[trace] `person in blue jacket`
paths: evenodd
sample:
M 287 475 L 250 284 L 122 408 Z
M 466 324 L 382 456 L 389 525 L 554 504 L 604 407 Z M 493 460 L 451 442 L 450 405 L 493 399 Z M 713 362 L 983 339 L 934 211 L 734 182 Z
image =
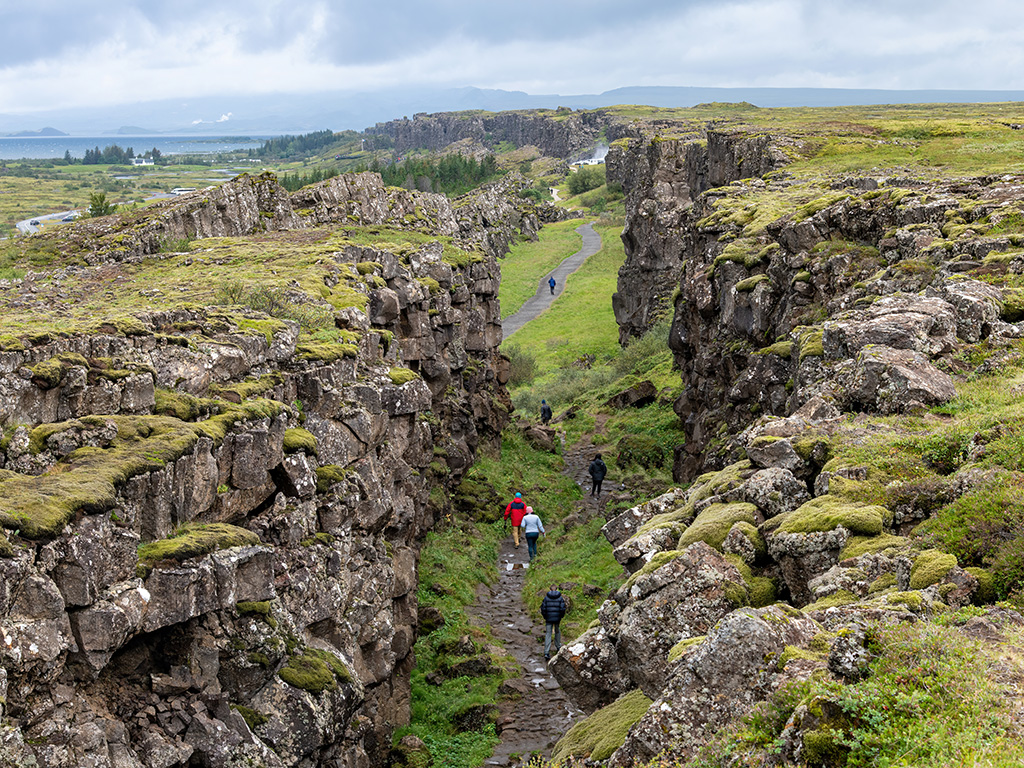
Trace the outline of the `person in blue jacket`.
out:
M 545 659 L 549 660 L 551 655 L 552 637 L 554 637 L 554 652 L 557 653 L 561 645 L 560 628 L 560 621 L 569 609 L 564 598 L 556 587 L 552 585 L 542 601 L 540 610 L 546 624 L 545 635 Z
M 527 542 L 529 557 L 531 561 L 537 554 L 537 541 L 540 535 L 546 535 L 542 522 L 539 516 L 534 512 L 532 507 L 528 506 L 526 509 L 527 514 L 522 519 L 522 529 Z
M 549 278 L 548 283 L 550 290 L 551 295 L 554 295 L 556 283 L 555 279 L 552 274 Z

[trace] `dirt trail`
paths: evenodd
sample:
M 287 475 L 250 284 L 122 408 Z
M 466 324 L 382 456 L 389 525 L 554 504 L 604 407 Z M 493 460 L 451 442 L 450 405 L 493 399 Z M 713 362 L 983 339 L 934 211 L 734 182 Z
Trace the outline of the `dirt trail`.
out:
M 547 669 L 543 654 L 544 625 L 538 616 L 528 615 L 523 606 L 521 596 L 528 560 L 526 543 L 522 539 L 519 549 L 515 548 L 510 535 L 503 541 L 499 555 L 499 578 L 496 584 L 479 588 L 477 602 L 469 611 L 475 623 L 489 625 L 494 636 L 503 642 L 506 650 L 516 659 L 522 672 L 522 677 L 507 681 L 506 685 L 522 696 L 501 703 L 500 734 L 501 742 L 485 764 L 498 766 L 517 765 L 527 762 L 533 753 L 549 756 L 553 745 L 581 715 L 571 704 Z M 548 542 L 542 537 L 538 548 L 541 553 Z

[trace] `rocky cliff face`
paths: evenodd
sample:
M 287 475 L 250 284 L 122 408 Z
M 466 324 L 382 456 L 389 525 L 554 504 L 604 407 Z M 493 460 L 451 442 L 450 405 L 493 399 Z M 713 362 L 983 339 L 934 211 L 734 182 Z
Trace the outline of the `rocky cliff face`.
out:
M 688 251 L 688 216 L 695 200 L 708 189 L 720 187 L 738 179 L 762 175 L 789 162 L 783 148 L 787 142 L 765 134 L 754 135 L 724 133 L 696 125 L 691 133 L 672 139 L 641 137 L 620 140 L 610 148 L 606 161 L 606 173 L 609 180 L 621 183 L 626 194 L 626 220 L 622 235 L 627 259 L 619 274 L 619 289 L 613 297 L 613 305 L 622 343 L 645 332 L 657 317 L 665 313 Z
M 622 341 L 643 333 L 672 302 L 671 343 L 685 388 L 676 405 L 689 439 L 676 453 L 675 477 L 689 480 L 707 468 L 719 468 L 741 456 L 737 435 L 763 413 L 787 417 L 812 398 L 823 397 L 843 410 L 895 413 L 944 402 L 954 396 L 953 381 L 941 370 L 955 355 L 980 340 L 1002 346 L 1021 334 L 1013 309 L 1017 289 L 995 287 L 985 272 L 1014 273 L 1021 180 L 1009 177 L 925 181 L 893 178 L 796 177 L 780 172 L 721 185 L 751 170 L 755 176 L 780 165 L 797 144 L 786 139 L 709 137 L 708 143 L 637 140 L 613 148 L 608 168 L 628 189 L 627 223 L 623 235 L 628 251 L 613 301 Z
M 468 112 L 417 114 L 411 121 L 407 118 L 378 124 L 365 132 L 371 136 L 387 137 L 393 144 L 394 149 L 400 153 L 413 149 L 441 150 L 453 143 L 466 139 L 489 146 L 506 141 L 517 146 L 535 145 L 547 156 L 566 158 L 594 146 L 601 131 L 619 123 L 600 111 L 585 111 L 575 112 L 570 109 L 558 109 L 487 114 Z M 613 128 L 613 138 L 619 137 Z
M 497 189 L 454 208 L 444 198 L 383 189 L 377 176 L 338 178 L 290 197 L 268 177 L 248 178 L 156 207 L 152 213 L 90 222 L 46 243 L 52 265 L 4 288 L 11 322 L 0 353 L 0 524 L 0 764 L 28 766 L 367 766 L 383 764 L 393 728 L 408 720 L 409 678 L 417 623 L 416 568 L 419 546 L 481 444 L 496 439 L 507 417 L 494 254 L 512 234 L 536 229 L 536 211 L 515 209 Z M 66 299 L 98 286 L 118 286 L 108 301 L 143 297 L 91 318 Z M 181 236 L 200 238 L 187 253 L 154 253 Z M 252 296 L 273 297 L 267 313 L 257 308 Z M 211 305 L 214 284 L 229 298 Z
M 946 433 L 943 420 L 971 376 L 1008 371 L 989 391 L 1012 382 L 1024 333 L 1020 301 L 1024 261 L 1024 181 L 1012 175 L 965 178 L 848 177 L 824 172 L 773 170 L 796 145 L 781 139 L 731 137 L 713 154 L 733 160 L 711 164 L 711 142 L 630 140 L 610 155 L 609 169 L 628 190 L 627 255 L 614 305 L 623 342 L 647 329 L 662 307 L 672 309 L 669 340 L 685 386 L 675 405 L 688 439 L 676 452 L 676 478 L 694 482 L 611 519 L 603 530 L 630 579 L 599 609 L 600 624 L 561 649 L 551 668 L 575 703 L 607 720 L 625 709 L 623 693 L 638 690 L 650 702 L 608 765 L 643 764 L 659 756 L 689 760 L 721 729 L 793 682 L 821 679 L 852 686 L 867 673 L 870 634 L 888 626 L 994 599 L 995 577 L 1019 594 L 1018 572 L 1004 576 L 995 557 L 960 551 L 938 532 L 961 510 L 957 523 L 976 532 L 990 525 L 1002 540 L 1016 536 L 1012 505 L 996 504 L 984 523 L 964 510 L 1019 482 L 1017 459 L 997 454 L 992 435 L 955 419 Z M 819 699 L 790 709 L 775 745 L 784 760 L 808 765 L 831 764 L 819 749 L 825 728 L 850 728 Z M 950 440 L 954 457 L 930 448 Z M 970 394 L 957 403 L 973 416 Z

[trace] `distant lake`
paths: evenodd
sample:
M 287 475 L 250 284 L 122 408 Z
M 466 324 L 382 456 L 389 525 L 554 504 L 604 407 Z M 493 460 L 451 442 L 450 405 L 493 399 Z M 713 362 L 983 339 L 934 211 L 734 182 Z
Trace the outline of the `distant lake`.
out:
M 258 149 L 270 136 L 234 137 L 184 136 L 149 135 L 145 136 L 120 136 L 86 137 L 65 136 L 53 137 L 0 137 L 0 160 L 33 159 L 50 159 L 63 158 L 67 150 L 78 160 L 84 157 L 86 150 L 94 149 L 98 146 L 101 150 L 115 144 L 125 149 L 131 147 L 138 156 L 156 147 L 163 155 L 194 154 L 211 154 L 242 149 Z

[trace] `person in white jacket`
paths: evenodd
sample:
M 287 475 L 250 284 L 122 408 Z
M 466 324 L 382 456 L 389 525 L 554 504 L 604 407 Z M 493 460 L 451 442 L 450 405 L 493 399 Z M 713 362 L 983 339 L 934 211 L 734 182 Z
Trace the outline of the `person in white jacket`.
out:
M 521 524 L 527 543 L 530 561 L 537 555 L 537 541 L 541 534 L 546 535 L 543 524 L 540 518 L 533 510 L 533 508 L 528 506 L 526 511 L 527 513 L 523 518 Z

